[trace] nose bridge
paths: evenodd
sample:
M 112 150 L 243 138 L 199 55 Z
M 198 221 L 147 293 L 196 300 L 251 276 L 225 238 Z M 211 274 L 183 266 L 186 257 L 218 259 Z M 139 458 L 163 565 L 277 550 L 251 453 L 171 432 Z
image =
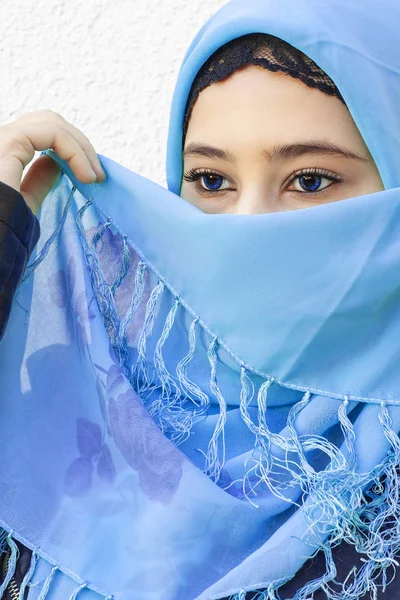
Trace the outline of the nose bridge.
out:
M 234 212 L 236 214 L 259 214 L 273 212 L 277 212 L 279 209 L 277 201 L 267 186 L 261 182 L 254 182 L 248 185 L 244 186 L 239 190 Z

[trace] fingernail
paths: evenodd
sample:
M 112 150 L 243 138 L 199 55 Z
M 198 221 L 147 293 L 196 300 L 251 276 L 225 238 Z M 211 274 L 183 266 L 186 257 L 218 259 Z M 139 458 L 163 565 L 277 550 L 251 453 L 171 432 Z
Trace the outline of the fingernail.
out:
M 92 180 L 93 184 L 97 179 L 97 175 L 95 171 L 94 172 L 93 168 L 91 168 L 89 169 L 92 175 L 93 181 Z
M 106 180 L 107 176 L 104 170 L 103 169 L 99 169 L 98 172 L 100 173 L 98 177 L 98 181 L 103 182 Z

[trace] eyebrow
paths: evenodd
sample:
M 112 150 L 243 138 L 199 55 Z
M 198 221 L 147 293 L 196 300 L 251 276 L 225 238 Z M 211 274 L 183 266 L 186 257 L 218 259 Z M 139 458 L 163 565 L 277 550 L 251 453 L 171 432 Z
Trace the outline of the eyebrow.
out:
M 332 155 L 337 155 L 369 163 L 369 159 L 344 148 L 337 146 L 326 140 L 318 140 L 316 141 L 298 142 L 293 144 L 275 145 L 271 151 L 263 150 L 260 154 L 269 162 L 276 162 L 282 160 L 287 160 L 296 158 L 305 154 Z M 184 157 L 193 156 L 202 156 L 207 158 L 224 160 L 228 162 L 235 162 L 235 158 L 233 154 L 227 151 L 211 146 L 190 142 L 183 152 Z

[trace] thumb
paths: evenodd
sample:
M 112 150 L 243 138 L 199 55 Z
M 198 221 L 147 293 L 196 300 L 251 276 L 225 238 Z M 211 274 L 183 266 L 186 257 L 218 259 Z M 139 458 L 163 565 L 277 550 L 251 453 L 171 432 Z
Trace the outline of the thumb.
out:
M 26 202 L 36 216 L 37 215 L 41 205 L 47 195 L 56 184 L 60 177 L 62 172 L 59 164 L 47 155 L 42 155 L 33 161 L 28 171 L 21 182 L 20 191 Z

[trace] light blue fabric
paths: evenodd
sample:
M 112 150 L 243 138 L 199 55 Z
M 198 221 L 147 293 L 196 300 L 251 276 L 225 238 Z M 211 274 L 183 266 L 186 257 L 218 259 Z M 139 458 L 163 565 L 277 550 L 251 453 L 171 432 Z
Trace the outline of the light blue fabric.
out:
M 172 105 L 167 158 L 168 191 L 99 154 L 108 177 L 103 184 L 83 185 L 53 151 L 45 151 L 61 164 L 63 175 L 45 200 L 40 216 L 42 235 L 15 299 L 7 331 L 0 345 L 0 521 L 13 554 L 5 584 L 14 572 L 17 539 L 35 551 L 26 579 L 30 600 L 112 596 L 119 600 L 244 600 L 247 590 L 261 590 L 259 598 L 276 599 L 280 589 L 320 546 L 324 550 L 328 568 L 321 578 L 310 572 L 309 582 L 295 593 L 294 600 L 307 600 L 322 585 L 328 599 L 355 599 L 390 578 L 395 556 L 400 552 L 398 476 L 400 465 L 400 372 L 397 365 L 400 324 L 399 164 L 400 160 L 400 48 L 397 37 L 400 9 L 388 0 L 358 3 L 339 0 L 251 0 L 228 3 L 203 27 L 190 46 L 180 71 Z M 376 162 L 385 185 L 385 191 L 296 211 L 246 216 L 205 214 L 179 197 L 183 110 L 195 73 L 215 49 L 235 36 L 258 31 L 275 34 L 308 54 L 336 82 Z M 365 563 L 341 594 L 328 587 L 336 573 L 331 550 L 341 538 L 355 544 Z

